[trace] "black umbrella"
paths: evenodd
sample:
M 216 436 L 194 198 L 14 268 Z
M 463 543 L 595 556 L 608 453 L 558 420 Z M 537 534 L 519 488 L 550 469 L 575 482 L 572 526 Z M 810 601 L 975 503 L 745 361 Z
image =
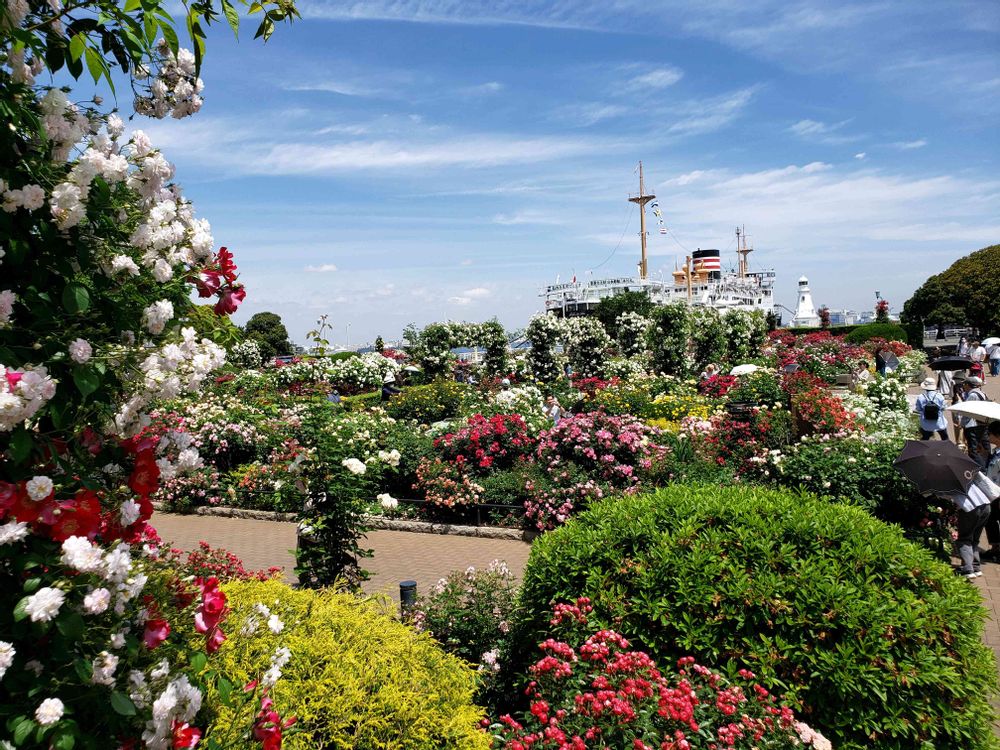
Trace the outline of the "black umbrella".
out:
M 951 441 L 927 441 L 907 440 L 899 457 L 894 462 L 894 466 L 922 492 L 964 492 L 972 482 L 980 470 L 979 464 L 960 450 Z
M 972 364 L 972 360 L 968 357 L 960 356 L 946 356 L 934 360 L 929 363 L 929 367 L 934 370 L 945 370 L 952 371 L 965 370 L 970 368 Z

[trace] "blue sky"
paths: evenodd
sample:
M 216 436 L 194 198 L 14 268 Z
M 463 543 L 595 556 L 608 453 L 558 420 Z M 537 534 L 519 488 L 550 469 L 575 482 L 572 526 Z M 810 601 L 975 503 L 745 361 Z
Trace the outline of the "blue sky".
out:
M 538 289 L 558 277 L 633 273 L 638 256 L 638 215 L 626 196 L 637 188 L 636 162 L 642 159 L 672 235 L 650 235 L 651 271 L 672 270 L 675 259 L 697 246 L 733 250 L 733 227 L 745 223 L 755 246 L 754 265 L 778 270 L 778 301 L 793 304 L 797 277 L 809 275 L 818 305 L 870 308 L 877 288 L 898 308 L 918 284 L 965 253 L 1000 240 L 997 118 L 1000 114 L 1000 5 L 990 2 L 899 0 L 856 2 L 695 0 L 575 2 L 491 2 L 472 0 L 386 0 L 351 3 L 311 0 L 301 5 L 303 21 L 278 29 L 266 46 L 254 41 L 248 24 L 238 44 L 223 26 L 213 32 L 204 72 L 206 105 L 198 116 L 181 122 L 136 121 L 178 166 L 177 178 L 213 227 L 217 243 L 234 251 L 249 293 L 237 322 L 262 309 L 278 312 L 298 342 L 320 314 L 329 314 L 339 345 L 351 327 L 351 344 L 397 336 L 408 322 L 498 319 L 518 328 L 540 307 Z

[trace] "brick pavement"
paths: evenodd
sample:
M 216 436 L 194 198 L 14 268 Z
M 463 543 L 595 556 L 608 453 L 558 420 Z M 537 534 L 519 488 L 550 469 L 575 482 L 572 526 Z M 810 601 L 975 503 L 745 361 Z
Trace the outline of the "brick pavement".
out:
M 454 570 L 463 570 L 469 566 L 485 567 L 494 559 L 504 560 L 517 577 L 521 575 L 530 550 L 530 544 L 516 541 L 380 530 L 370 531 L 362 546 L 374 549 L 374 557 L 363 560 L 363 567 L 373 574 L 363 587 L 367 593 L 385 593 L 398 601 L 398 585 L 401 580 L 412 579 L 417 581 L 418 593 L 425 592 L 438 580 Z M 295 523 L 174 514 L 156 512 L 151 521 L 163 539 L 184 550 L 196 549 L 201 539 L 216 547 L 223 547 L 239 556 L 248 569 L 263 569 L 276 565 L 284 568 L 286 581 L 294 582 Z

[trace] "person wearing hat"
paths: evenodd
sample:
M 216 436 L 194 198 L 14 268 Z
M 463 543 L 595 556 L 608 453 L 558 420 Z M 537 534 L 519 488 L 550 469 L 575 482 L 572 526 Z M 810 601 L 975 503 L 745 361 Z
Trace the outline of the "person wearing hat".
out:
M 922 393 L 917 396 L 914 411 L 919 415 L 922 440 L 930 440 L 936 431 L 942 440 L 948 441 L 949 439 L 944 411 L 945 407 L 945 399 L 936 389 L 936 382 L 934 378 L 928 377 L 921 384 Z
M 989 452 L 989 444 L 986 437 L 987 425 L 979 422 L 975 419 L 970 417 L 963 417 L 961 421 L 965 437 L 968 455 L 985 467 Z M 982 388 L 983 383 L 982 379 L 976 376 L 968 376 L 963 383 L 963 401 L 989 401 L 988 397 L 983 393 Z
M 396 377 L 390 370 L 384 377 L 381 392 L 381 402 L 385 403 L 389 401 L 391 397 L 401 392 L 399 388 L 395 387 Z

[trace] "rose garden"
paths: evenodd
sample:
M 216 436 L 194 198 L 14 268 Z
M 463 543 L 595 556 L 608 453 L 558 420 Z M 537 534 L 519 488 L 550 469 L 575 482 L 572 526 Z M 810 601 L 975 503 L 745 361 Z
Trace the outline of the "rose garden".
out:
M 246 296 L 236 261 L 182 193 L 169 160 L 128 116 L 186 118 L 201 107 L 205 27 L 222 20 L 237 29 L 244 10 L 264 40 L 297 12 L 289 2 L 194 4 L 187 10 L 185 50 L 169 13 L 155 0 L 49 3 L 9 0 L 0 9 L 0 198 L 0 746 L 22 748 L 647 748 L 994 748 L 996 664 L 982 637 L 985 616 L 977 590 L 949 570 L 953 508 L 919 495 L 891 464 L 917 427 L 905 394 L 927 362 L 888 326 L 861 327 L 846 336 L 769 330 L 763 315 L 668 306 L 611 319 L 534 317 L 525 329 L 529 347 L 512 351 L 500 323 L 438 323 L 407 331 L 406 349 L 350 354 L 320 354 L 276 362 L 227 320 Z M 377 518 L 522 529 L 535 540 L 521 581 L 502 563 L 450 574 L 401 615 L 382 598 L 364 596 L 366 534 Z M 294 514 L 301 526 L 294 587 L 270 571 L 249 571 L 221 549 L 179 554 L 149 524 L 155 506 L 169 512 L 217 506 Z M 111 112 L 87 89 L 86 78 L 133 86 L 134 112 Z M 901 363 L 892 373 L 844 388 L 844 377 L 872 364 L 876 347 L 888 347 Z M 456 346 L 483 350 L 474 385 L 451 377 Z M 384 404 L 379 389 L 389 373 L 406 384 Z M 563 409 L 555 423 L 542 410 L 553 395 Z M 697 377 L 712 362 L 723 374 Z M 46 71 L 67 86 L 40 83 Z

